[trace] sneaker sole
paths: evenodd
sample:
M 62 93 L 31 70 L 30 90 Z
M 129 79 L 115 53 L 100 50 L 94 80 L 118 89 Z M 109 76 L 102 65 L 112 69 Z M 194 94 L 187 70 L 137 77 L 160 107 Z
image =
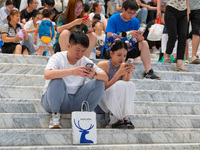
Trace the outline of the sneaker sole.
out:
M 58 125 L 54 125 L 54 126 L 48 128 L 51 129 L 57 129 L 55 128 L 60 129 L 62 128 Z

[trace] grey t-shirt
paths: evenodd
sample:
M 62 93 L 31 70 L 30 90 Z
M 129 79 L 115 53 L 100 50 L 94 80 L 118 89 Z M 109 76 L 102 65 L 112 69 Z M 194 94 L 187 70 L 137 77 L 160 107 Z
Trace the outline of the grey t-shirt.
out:
M 121 0 L 111 0 L 112 5 L 113 13 L 120 13 L 121 11 L 122 10 L 118 11 L 116 9 L 116 4 L 119 4 L 119 7 L 123 6 L 122 5 Z
M 191 10 L 196 10 L 200 9 L 200 0 L 189 0 L 189 5 Z
M 14 29 L 12 25 L 9 23 L 5 24 L 4 23 L 2 30 L 2 34 L 8 34 L 8 37 L 14 38 L 16 36 L 20 29 L 22 29 L 21 25 L 19 24 L 18 23 L 15 29 Z M 20 43 L 20 41 L 15 41 L 12 43 Z

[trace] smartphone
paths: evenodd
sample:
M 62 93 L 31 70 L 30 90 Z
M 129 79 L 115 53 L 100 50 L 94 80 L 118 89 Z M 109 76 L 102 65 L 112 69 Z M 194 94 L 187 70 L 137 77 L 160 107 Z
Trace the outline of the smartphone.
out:
M 133 64 L 133 62 L 134 60 L 129 58 L 127 61 L 127 65 L 125 66 L 129 66 L 129 65 Z
M 92 68 L 94 64 L 92 63 L 87 63 L 85 67 L 86 67 L 88 71 L 91 71 L 90 67 L 91 68 Z

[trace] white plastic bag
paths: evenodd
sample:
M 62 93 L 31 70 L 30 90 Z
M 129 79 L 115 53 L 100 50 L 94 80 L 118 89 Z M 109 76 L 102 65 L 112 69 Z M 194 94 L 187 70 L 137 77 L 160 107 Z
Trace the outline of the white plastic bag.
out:
M 160 41 L 162 37 L 164 27 L 165 26 L 161 24 L 160 18 L 154 22 L 158 22 L 151 26 L 148 36 L 147 37 L 147 39 L 150 41 Z
M 73 144 L 97 144 L 97 137 L 96 120 L 96 113 L 94 112 L 83 111 L 83 107 L 86 106 L 88 111 L 89 109 L 89 105 L 87 101 L 83 101 L 81 111 L 78 111 L 72 112 L 72 128 L 73 140 Z

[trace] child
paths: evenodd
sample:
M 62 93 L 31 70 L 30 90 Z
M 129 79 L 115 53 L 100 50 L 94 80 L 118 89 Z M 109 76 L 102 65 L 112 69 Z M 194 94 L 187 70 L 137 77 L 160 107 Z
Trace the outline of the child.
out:
M 46 47 L 47 46 L 52 56 L 54 53 L 54 52 L 52 48 L 53 48 L 53 45 L 55 41 L 54 39 L 55 35 L 55 30 L 54 28 L 52 32 L 51 27 L 48 27 L 50 28 L 46 30 L 50 30 L 51 35 L 51 39 L 52 39 L 50 42 L 46 43 L 42 42 L 40 38 L 38 38 L 37 45 L 37 55 L 41 56 L 42 54 L 43 56 L 43 53 Z M 40 26 L 42 22 L 43 21 L 47 20 L 52 21 L 48 18 L 52 15 L 52 11 L 49 9 L 44 9 L 43 13 L 43 17 L 45 17 L 41 20 L 37 21 L 37 28 L 36 30 L 34 39 L 36 40 L 39 32 L 39 28 L 42 26 Z M 54 25 L 52 26 L 55 26 L 55 22 L 50 22 Z M 53 38 L 52 37 L 53 35 Z
M 97 36 L 97 42 L 95 48 L 96 46 L 96 56 L 99 57 L 101 53 L 101 49 L 104 44 L 105 40 L 105 35 L 103 31 L 103 25 L 100 21 L 95 21 L 92 25 L 92 29 L 93 27 L 94 31 Z
M 130 79 L 134 68 L 133 64 L 129 63 L 124 63 L 125 60 L 127 55 L 128 49 L 128 48 L 125 42 L 120 40 L 116 40 L 116 41 L 113 45 L 110 53 L 111 59 L 108 61 L 102 61 L 97 64 L 97 66 L 104 70 L 108 76 L 109 79 L 108 82 L 105 82 L 105 90 L 103 98 L 99 103 L 100 108 L 106 112 L 106 113 L 110 113 L 110 120 L 109 125 L 113 128 L 126 128 L 133 129 L 134 127 L 129 117 L 130 116 L 134 114 L 134 102 L 135 94 L 136 90 L 135 85 Z

